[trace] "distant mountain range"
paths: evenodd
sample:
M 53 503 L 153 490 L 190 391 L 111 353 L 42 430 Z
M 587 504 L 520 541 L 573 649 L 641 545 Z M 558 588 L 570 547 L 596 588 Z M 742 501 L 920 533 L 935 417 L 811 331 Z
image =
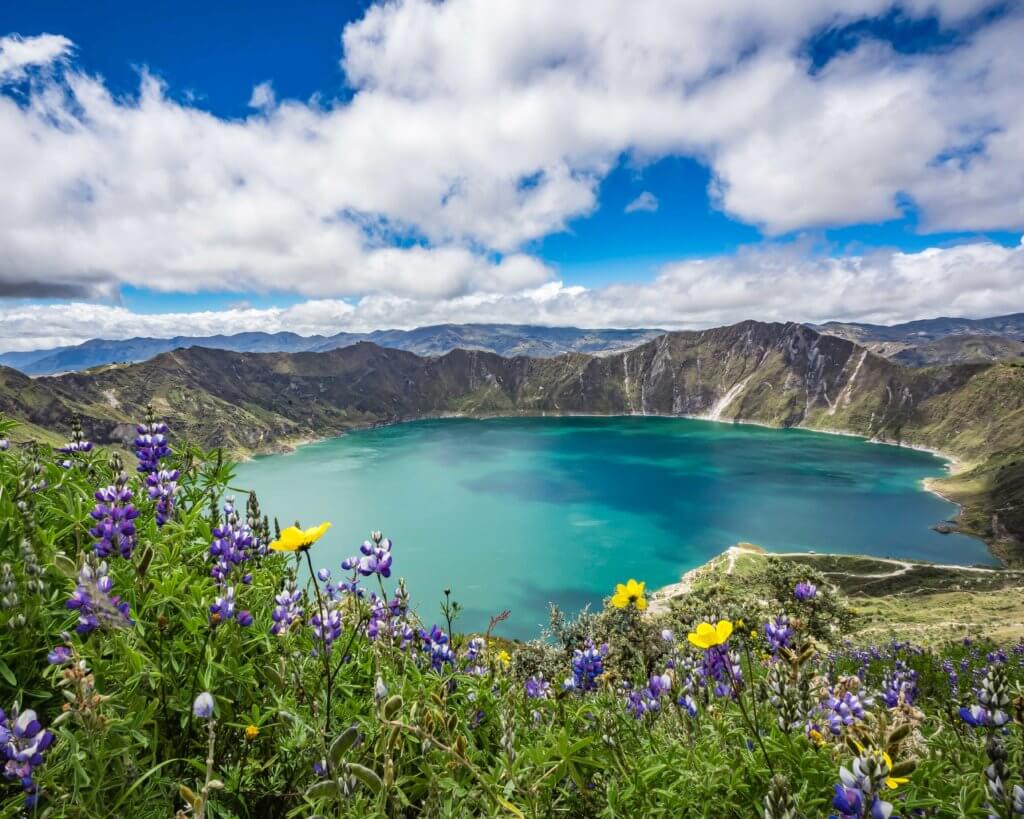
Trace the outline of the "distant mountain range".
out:
M 820 325 L 811 325 L 821 332 L 847 339 L 866 347 L 874 352 L 909 366 L 921 367 L 952 363 L 967 363 L 1011 359 L 1024 360 L 1024 312 L 997 317 L 977 319 L 953 318 L 946 317 L 908 322 L 889 326 L 861 323 L 830 322 Z
M 305 440 L 340 434 L 350 429 L 426 417 L 580 413 L 690 416 L 843 432 L 939 449 L 963 460 L 970 467 L 942 482 L 943 492 L 964 505 L 961 527 L 995 542 L 1001 553 L 1024 563 L 1024 367 L 1008 363 L 962 364 L 915 370 L 899 365 L 851 341 L 818 332 L 803 325 L 750 322 L 709 330 L 665 333 L 623 352 L 596 355 L 579 352 L 553 357 L 505 357 L 487 351 L 456 349 L 443 355 L 423 356 L 366 342 L 322 352 L 243 353 L 202 347 L 174 350 L 139 363 L 34 379 L 0 366 L 0 412 L 24 422 L 21 435 L 55 442 L 66 433 L 75 412 L 92 440 L 102 443 L 127 443 L 147 401 L 170 425 L 176 438 L 242 453 L 276 451 Z
M 93 339 L 78 345 L 0 354 L 0 364 L 30 375 L 48 375 L 86 370 L 97 366 L 144 361 L 163 353 L 196 346 L 240 352 L 323 352 L 365 341 L 426 356 L 444 354 L 456 349 L 489 351 L 507 357 L 524 356 L 543 358 L 574 352 L 600 355 L 621 352 L 665 333 L 658 329 L 591 329 L 493 324 L 443 324 L 407 330 L 380 330 L 367 333 L 303 336 L 288 332 L 270 333 L 256 332 L 209 336 L 179 336 L 172 338 Z M 809 325 L 820 332 L 850 340 L 878 354 L 912 367 L 1024 358 L 1024 313 L 984 319 L 937 318 L 889 326 L 872 324 L 831 322 L 820 325 Z
M 382 330 L 366 333 L 340 333 L 330 336 L 303 336 L 288 332 L 269 333 L 257 332 L 200 337 L 182 336 L 167 339 L 153 338 L 135 338 L 123 340 L 93 339 L 78 345 L 26 352 L 0 353 L 0 365 L 11 367 L 30 375 L 47 375 L 85 370 L 96 366 L 144 361 L 165 352 L 196 346 L 240 352 L 323 352 L 367 341 L 383 347 L 401 349 L 421 355 L 441 355 L 457 348 L 482 350 L 509 357 L 519 356 L 548 357 L 570 352 L 601 354 L 625 350 L 665 332 L 657 329 L 590 329 L 492 324 L 446 324 L 406 330 Z

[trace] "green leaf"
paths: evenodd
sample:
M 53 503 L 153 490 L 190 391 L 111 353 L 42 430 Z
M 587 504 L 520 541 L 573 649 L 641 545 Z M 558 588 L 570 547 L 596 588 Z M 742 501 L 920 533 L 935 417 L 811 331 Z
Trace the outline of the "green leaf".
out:
M 2 676 L 7 683 L 13 687 L 17 687 L 17 680 L 14 674 L 7 664 L 2 660 L 0 660 L 0 676 Z
M 74 560 L 62 552 L 59 552 L 54 555 L 53 562 L 55 567 L 63 574 L 71 578 L 76 578 L 78 574 L 78 568 Z

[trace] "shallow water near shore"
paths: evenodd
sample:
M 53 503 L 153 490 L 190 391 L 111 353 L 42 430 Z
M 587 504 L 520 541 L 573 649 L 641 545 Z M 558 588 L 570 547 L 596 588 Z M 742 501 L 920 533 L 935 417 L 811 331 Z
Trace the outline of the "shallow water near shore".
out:
M 932 454 L 835 435 L 686 419 L 631 417 L 565 417 L 561 418 L 451 419 L 421 421 L 362 431 L 304 446 L 292 454 L 261 457 L 240 465 L 233 485 L 257 490 L 263 509 L 286 525 L 297 519 L 307 526 L 328 519 L 335 525 L 312 552 L 314 563 L 341 577 L 340 562 L 375 528 L 394 540 L 394 577 L 405 576 L 417 610 L 427 625 L 440 619 L 439 604 L 445 586 L 465 608 L 457 626 L 463 630 L 484 630 L 490 616 L 508 608 L 512 615 L 496 632 L 509 637 L 535 637 L 546 620 L 549 600 L 574 613 L 588 603 L 595 606 L 629 576 L 646 581 L 650 590 L 670 583 L 738 541 L 750 541 L 772 551 L 817 551 L 919 559 L 945 563 L 998 565 L 982 541 L 956 534 L 941 535 L 929 527 L 956 514 L 956 506 L 922 489 L 922 479 L 943 474 L 946 462 Z

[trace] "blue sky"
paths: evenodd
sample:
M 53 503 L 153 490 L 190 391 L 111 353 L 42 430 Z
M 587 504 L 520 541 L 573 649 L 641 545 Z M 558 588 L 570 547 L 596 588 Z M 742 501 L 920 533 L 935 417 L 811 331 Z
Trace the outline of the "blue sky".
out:
M 616 2 L 510 5 L 491 15 L 480 0 L 374 5 L 364 2 L 142 4 L 106 1 L 9 4 L 0 15 L 0 121 L 15 137 L 0 144 L 0 165 L 14 181 L 16 212 L 0 219 L 0 307 L 8 325 L 50 319 L 46 333 L 0 340 L 4 347 L 78 338 L 76 319 L 109 336 L 142 332 L 146 315 L 155 335 L 180 327 L 245 329 L 252 321 L 287 323 L 310 332 L 450 319 L 701 326 L 743 317 L 898 320 L 945 312 L 973 314 L 1024 309 L 1024 292 L 998 284 L 1020 279 L 1024 171 L 1011 146 L 1024 132 L 1013 35 L 1024 30 L 1020 4 L 835 2 L 707 10 L 681 17 L 674 3 L 652 4 L 651 22 L 624 20 L 630 5 Z M 856 295 L 856 299 L 818 298 L 815 287 Z

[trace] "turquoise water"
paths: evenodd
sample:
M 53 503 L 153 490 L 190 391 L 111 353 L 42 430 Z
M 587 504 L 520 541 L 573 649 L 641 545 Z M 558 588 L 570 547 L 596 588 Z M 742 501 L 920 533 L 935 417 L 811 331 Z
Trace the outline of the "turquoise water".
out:
M 265 510 L 285 525 L 297 519 L 307 526 L 328 519 L 335 526 L 313 551 L 314 562 L 340 575 L 339 563 L 375 528 L 394 539 L 394 576 L 405 576 L 421 618 L 433 622 L 444 587 L 464 606 L 463 629 L 484 629 L 490 616 L 507 607 L 512 615 L 498 633 L 518 637 L 536 636 L 551 600 L 571 611 L 597 603 L 629 576 L 646 581 L 651 589 L 670 583 L 736 542 L 749 541 L 774 551 L 807 550 L 870 554 L 966 564 L 994 562 L 983 543 L 961 535 L 940 535 L 929 527 L 955 514 L 957 507 L 920 488 L 921 478 L 942 474 L 945 462 L 930 454 L 801 430 L 779 430 L 685 419 L 618 417 L 422 421 L 360 432 L 302 447 L 293 454 L 259 458 L 240 466 L 234 485 L 256 489 Z

